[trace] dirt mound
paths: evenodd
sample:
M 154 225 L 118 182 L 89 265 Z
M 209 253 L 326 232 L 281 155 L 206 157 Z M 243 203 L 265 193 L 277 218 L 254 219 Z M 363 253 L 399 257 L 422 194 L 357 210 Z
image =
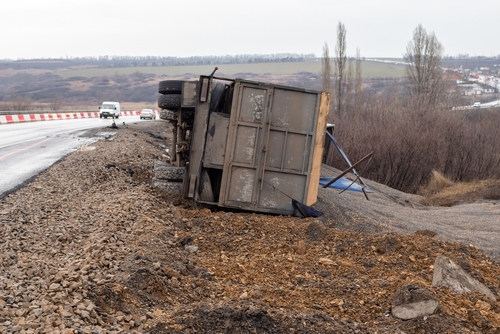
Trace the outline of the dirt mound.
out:
M 81 150 L 70 155 L 41 175 L 28 186 L 0 201 L 2 271 L 0 290 L 2 304 L 0 330 L 8 332 L 13 326 L 36 325 L 48 332 L 61 332 L 68 329 L 81 332 L 116 331 L 143 333 L 423 333 L 481 333 L 498 331 L 500 324 L 500 304 L 476 293 L 458 295 L 445 288 L 431 287 L 435 256 L 444 255 L 453 260 L 497 295 L 500 288 L 500 265 L 477 247 L 471 246 L 471 230 L 457 229 L 451 234 L 444 233 L 451 225 L 441 226 L 436 222 L 454 221 L 472 207 L 459 205 L 462 211 L 449 212 L 450 208 L 430 208 L 420 204 L 422 197 L 402 193 L 368 181 L 372 189 L 369 202 L 361 194 L 321 188 L 317 208 L 326 213 L 319 219 L 217 211 L 193 207 L 193 203 L 175 195 L 162 193 L 151 185 L 153 162 L 162 159 L 168 134 L 167 123 L 160 120 L 120 126 L 113 138 L 96 142 L 94 150 Z M 431 316 L 404 321 L 391 316 L 391 300 L 398 289 L 409 283 L 417 284 L 434 292 L 439 298 L 439 309 Z M 324 167 L 325 177 L 334 175 L 335 169 Z M 459 233 L 463 233 L 462 240 L 446 240 Z M 489 221 L 493 226 L 498 216 L 491 214 Z

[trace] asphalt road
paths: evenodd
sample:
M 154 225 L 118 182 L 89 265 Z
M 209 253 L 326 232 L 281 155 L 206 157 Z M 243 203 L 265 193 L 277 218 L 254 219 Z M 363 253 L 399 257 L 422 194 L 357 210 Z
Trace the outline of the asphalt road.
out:
M 14 191 L 28 182 L 34 177 L 68 154 L 80 148 L 90 144 L 105 136 L 108 128 L 112 123 L 112 119 L 96 119 L 89 119 L 58 120 L 27 123 L 8 124 L 0 125 L 0 199 Z M 125 116 L 116 121 L 119 126 L 123 122 L 139 122 L 139 116 Z M 103 131 L 93 137 L 81 136 L 89 129 L 103 127 Z

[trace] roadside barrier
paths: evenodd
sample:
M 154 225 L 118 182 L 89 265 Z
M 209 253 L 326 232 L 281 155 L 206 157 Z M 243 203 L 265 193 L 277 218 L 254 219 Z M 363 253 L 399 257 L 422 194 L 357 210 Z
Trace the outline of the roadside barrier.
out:
M 27 122 L 58 120 L 80 119 L 83 118 L 99 118 L 99 112 L 65 112 L 63 113 L 25 113 L 5 115 L 0 115 L 0 124 L 22 123 Z M 122 111 L 119 116 L 134 116 L 140 114 L 140 110 L 136 110 L 132 111 Z M 158 113 L 157 109 L 155 113 Z

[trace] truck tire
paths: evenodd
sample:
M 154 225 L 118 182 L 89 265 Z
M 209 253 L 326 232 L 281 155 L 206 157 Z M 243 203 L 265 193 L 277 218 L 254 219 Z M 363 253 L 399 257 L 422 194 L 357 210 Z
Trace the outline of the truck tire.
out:
M 154 166 L 154 171 L 156 179 L 172 181 L 183 181 L 185 173 L 185 167 L 179 167 L 173 166 L 168 163 L 161 162 L 157 162 Z
M 183 184 L 182 182 L 173 182 L 166 180 L 162 180 L 155 178 L 152 179 L 152 184 L 156 187 L 168 193 L 176 193 L 181 192 Z
M 159 118 L 165 120 L 176 120 L 177 118 L 174 111 L 166 109 L 162 109 L 160 112 Z
M 166 109 L 179 108 L 181 107 L 181 95 L 179 94 L 173 94 L 169 95 L 160 95 L 158 98 L 158 107 L 162 109 Z
M 165 80 L 159 82 L 158 91 L 161 94 L 181 94 L 183 82 L 185 82 L 181 80 Z

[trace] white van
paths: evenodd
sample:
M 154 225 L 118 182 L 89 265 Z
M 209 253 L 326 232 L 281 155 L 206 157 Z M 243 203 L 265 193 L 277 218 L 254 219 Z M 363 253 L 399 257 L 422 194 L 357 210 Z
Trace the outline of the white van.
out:
M 121 110 L 120 107 L 120 103 L 118 102 L 103 102 L 101 106 L 99 108 L 99 117 L 102 118 L 113 117 L 117 119 L 119 118 Z
M 475 102 L 473 105 L 473 107 L 478 108 L 482 107 L 481 106 L 481 103 L 479 102 Z

